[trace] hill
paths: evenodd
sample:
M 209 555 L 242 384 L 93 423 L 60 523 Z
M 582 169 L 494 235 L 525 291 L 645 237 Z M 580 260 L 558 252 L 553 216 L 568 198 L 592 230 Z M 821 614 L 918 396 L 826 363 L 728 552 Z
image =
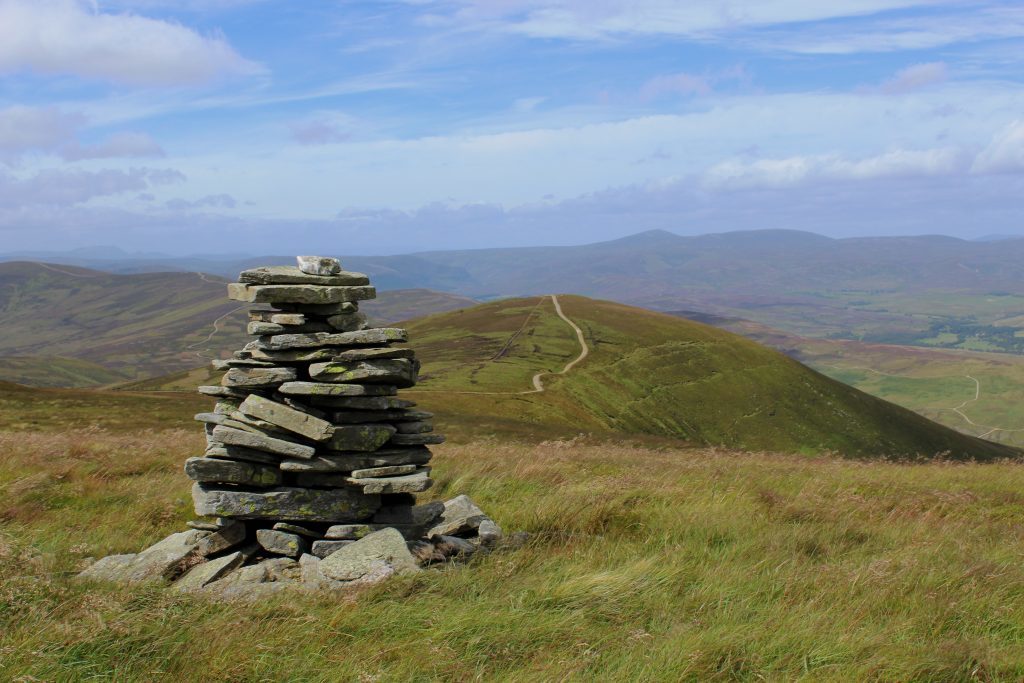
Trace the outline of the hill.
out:
M 832 450 L 850 455 L 869 456 L 949 453 L 951 457 L 985 459 L 1016 456 L 1017 450 L 967 436 L 815 372 L 783 354 L 726 331 L 673 316 L 577 296 L 559 296 L 563 312 L 582 329 L 591 354 L 566 374 L 543 377 L 545 392 L 533 391 L 533 374 L 560 370 L 581 352 L 573 329 L 557 316 L 550 297 L 505 300 L 451 313 L 434 315 L 408 322 L 410 339 L 423 363 L 423 381 L 411 394 L 444 419 L 481 437 L 489 433 L 510 433 L 523 425 L 545 432 L 611 432 L 681 438 L 695 443 L 746 449 L 813 453 Z
M 369 273 L 380 289 L 427 288 L 483 299 L 566 291 L 661 310 L 689 309 L 724 316 L 744 317 L 792 333 L 814 337 L 849 338 L 878 343 L 922 345 L 982 351 L 1024 352 L 1024 240 L 968 241 L 942 236 L 882 237 L 835 239 L 799 231 L 761 230 L 685 237 L 662 231 L 651 231 L 612 241 L 578 246 L 442 251 L 392 256 L 353 256 L 343 259 L 348 267 Z M 213 260 L 183 258 L 95 260 L 72 254 L 67 260 L 121 271 L 162 269 L 202 270 L 228 276 L 253 263 L 287 263 L 291 258 L 278 256 Z
M 0 371 L 6 380 L 41 386 L 95 386 L 186 371 L 245 342 L 246 308 L 225 299 L 225 279 L 198 272 L 170 272 L 121 275 L 70 266 L 25 262 L 0 263 L 0 324 L 5 332 L 0 338 Z M 432 312 L 452 310 L 476 303 L 467 297 L 423 290 L 382 292 L 379 298 L 363 306 L 372 319 L 381 323 Z

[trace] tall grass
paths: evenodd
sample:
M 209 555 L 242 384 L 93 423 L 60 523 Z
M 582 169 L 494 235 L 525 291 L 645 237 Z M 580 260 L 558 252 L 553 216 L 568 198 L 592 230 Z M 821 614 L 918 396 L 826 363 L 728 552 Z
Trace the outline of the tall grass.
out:
M 195 430 L 127 435 L 86 430 L 64 433 L 0 433 L 0 680 L 390 681 L 395 680 L 886 680 L 901 681 L 1022 680 L 1024 674 L 1024 467 L 1017 464 L 905 464 L 698 449 L 680 450 L 578 440 L 519 445 L 484 442 L 437 448 L 435 498 L 467 493 L 508 529 L 531 532 L 527 546 L 475 559 L 470 565 L 420 573 L 356 595 L 281 596 L 257 604 L 212 602 L 150 586 L 126 587 L 70 581 L 87 556 L 136 550 L 181 527 L 189 516 L 188 483 L 178 468 L 202 443 Z

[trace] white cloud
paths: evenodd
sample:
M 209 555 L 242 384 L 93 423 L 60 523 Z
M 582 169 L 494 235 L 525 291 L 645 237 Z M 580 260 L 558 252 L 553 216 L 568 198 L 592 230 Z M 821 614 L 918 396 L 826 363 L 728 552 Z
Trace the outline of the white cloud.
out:
M 753 187 L 788 187 L 818 180 L 868 180 L 896 176 L 947 175 L 969 168 L 969 158 L 959 149 L 945 148 L 924 150 L 898 150 L 858 159 L 847 159 L 838 155 L 798 156 L 750 161 L 731 160 L 714 165 L 705 173 L 704 182 L 709 187 L 730 188 Z
M 173 86 L 201 84 L 225 74 L 251 74 L 261 70 L 258 66 L 238 55 L 222 36 L 204 36 L 182 25 L 131 14 L 111 14 L 98 11 L 82 0 L 0 0 L 0 72 L 30 71 L 45 74 L 68 74 L 141 86 Z
M 716 0 L 635 0 L 628 2 L 604 0 L 462 0 L 456 18 L 466 21 L 500 22 L 505 29 L 535 37 L 552 38 L 596 39 L 625 34 L 656 34 L 690 36 L 701 36 L 717 31 L 867 15 L 890 10 L 946 4 L 939 0 L 831 0 L 827 2 L 808 2 L 804 0 L 737 0 L 727 3 Z
M 1013 122 L 994 136 L 992 141 L 977 157 L 972 167 L 972 171 L 979 173 L 1003 173 L 1024 171 L 1024 120 L 1018 120 Z
M 95 198 L 146 190 L 155 185 L 164 185 L 185 181 L 185 175 L 172 169 L 131 168 L 127 170 L 113 169 L 104 169 L 96 171 L 47 169 L 27 178 L 22 178 L 8 174 L 0 173 L 0 208 L 7 210 L 30 206 L 69 206 L 85 202 Z
M 704 77 L 686 73 L 676 73 L 657 76 L 647 81 L 640 89 L 640 95 L 643 100 L 653 100 L 667 94 L 687 96 L 692 95 L 706 95 L 712 91 L 712 87 L 708 80 Z
M 61 156 L 68 161 L 74 161 L 92 159 L 117 158 L 162 157 L 166 154 L 158 143 L 147 134 L 134 132 L 124 132 L 115 134 L 103 142 L 93 145 L 82 145 L 76 141 L 68 144 L 61 149 Z
M 931 62 L 912 65 L 897 72 L 894 77 L 882 84 L 881 91 L 887 94 L 901 94 L 916 90 L 931 85 L 943 82 L 948 79 L 948 68 L 944 62 Z

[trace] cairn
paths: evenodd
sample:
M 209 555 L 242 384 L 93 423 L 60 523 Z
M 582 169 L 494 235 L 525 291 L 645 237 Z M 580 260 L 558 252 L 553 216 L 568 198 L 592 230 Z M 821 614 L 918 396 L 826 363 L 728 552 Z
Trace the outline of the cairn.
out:
M 298 267 L 276 266 L 247 269 L 227 288 L 230 299 L 264 305 L 249 312 L 248 333 L 257 338 L 227 359 L 212 362 L 223 374 L 221 385 L 200 387 L 199 392 L 217 399 L 213 412 L 196 415 L 205 426 L 207 445 L 204 455 L 187 459 L 184 472 L 194 481 L 192 495 L 199 520 L 139 554 L 106 556 L 81 574 L 85 577 L 127 581 L 167 579 L 183 590 L 205 590 L 227 595 L 245 595 L 292 586 L 316 589 L 366 584 L 490 547 L 501 539 L 501 529 L 466 497 L 417 505 L 415 495 L 431 488 L 429 446 L 445 440 L 433 431 L 430 413 L 418 410 L 414 402 L 397 397 L 398 390 L 415 385 L 420 367 L 402 329 L 370 326 L 358 303 L 376 297 L 366 275 L 343 271 L 337 259 L 299 256 Z

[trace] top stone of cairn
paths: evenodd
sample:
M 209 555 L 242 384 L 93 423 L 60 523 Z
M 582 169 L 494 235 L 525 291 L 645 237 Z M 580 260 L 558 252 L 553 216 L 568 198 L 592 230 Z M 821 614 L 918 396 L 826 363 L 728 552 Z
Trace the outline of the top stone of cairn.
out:
M 341 266 L 339 260 L 334 258 L 315 256 L 297 256 L 298 267 L 301 272 L 312 275 L 325 276 L 335 275 L 341 272 Z

